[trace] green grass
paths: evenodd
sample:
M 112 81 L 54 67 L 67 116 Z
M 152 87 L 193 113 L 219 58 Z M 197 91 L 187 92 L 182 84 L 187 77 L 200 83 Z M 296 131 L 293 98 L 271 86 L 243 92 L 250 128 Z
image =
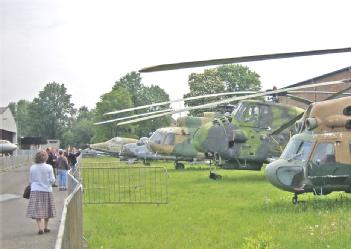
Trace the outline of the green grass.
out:
M 84 233 L 90 248 L 154 248 L 164 249 L 169 248 L 216 248 L 220 249 L 229 248 L 257 249 L 270 248 L 294 248 L 299 249 L 306 248 L 351 248 L 351 198 L 348 194 L 336 193 L 321 197 L 314 197 L 311 193 L 299 196 L 300 203 L 295 206 L 291 203 L 292 194 L 278 190 L 265 180 L 264 172 L 218 170 L 223 177 L 219 182 L 208 179 L 208 166 L 194 166 L 186 165 L 186 169 L 182 171 L 173 170 L 173 164 L 157 162 L 151 165 L 167 167 L 169 176 L 168 183 L 169 203 L 160 205 L 148 204 L 132 204 L 84 205 Z M 104 161 L 112 159 L 88 159 L 92 161 Z

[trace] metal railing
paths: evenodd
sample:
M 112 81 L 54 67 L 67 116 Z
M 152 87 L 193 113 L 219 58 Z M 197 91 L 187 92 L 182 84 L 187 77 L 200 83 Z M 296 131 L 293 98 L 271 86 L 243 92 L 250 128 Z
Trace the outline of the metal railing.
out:
M 83 248 L 83 210 L 82 206 L 83 194 L 83 187 L 81 183 L 75 178 L 75 173 L 80 171 L 76 171 L 74 172 L 68 171 L 68 192 L 69 194 L 65 201 L 62 213 L 61 221 L 57 238 L 56 240 L 55 249 L 78 249 Z
M 82 183 L 84 187 L 84 204 L 105 204 L 109 203 L 120 204 L 164 204 L 168 203 L 168 192 L 167 183 L 168 179 L 167 170 L 163 167 L 137 167 L 133 166 L 123 167 L 115 167 L 110 163 L 106 164 L 98 164 L 94 167 L 85 167 L 80 168 L 80 172 L 82 179 Z
M 33 160 L 34 156 L 37 151 L 35 150 L 18 150 L 16 154 L 9 156 L 1 156 L 0 159 L 0 171 L 10 170 L 11 169 L 23 166 L 28 166 L 28 167 L 33 164 Z

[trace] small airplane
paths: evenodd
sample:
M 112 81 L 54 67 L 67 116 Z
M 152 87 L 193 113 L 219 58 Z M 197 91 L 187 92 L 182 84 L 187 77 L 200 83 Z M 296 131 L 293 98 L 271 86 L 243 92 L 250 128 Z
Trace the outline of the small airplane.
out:
M 7 140 L 0 140 L 0 154 L 5 155 L 12 155 L 15 150 L 17 149 L 17 145 L 14 144 Z
M 92 144 L 89 144 L 88 147 L 97 151 L 103 152 L 110 155 L 114 156 L 119 157 L 120 154 L 122 149 L 122 146 L 126 144 L 132 143 L 136 143 L 138 140 L 136 139 L 120 137 L 115 137 L 105 142 L 104 142 Z
M 311 192 L 317 195 L 326 195 L 334 191 L 344 191 L 351 194 L 351 97 L 344 97 L 337 99 L 332 99 L 311 104 L 308 108 L 301 120 L 296 122 L 296 129 L 300 132 L 293 136 L 287 145 L 279 159 L 269 164 L 266 168 L 265 174 L 267 178 L 275 187 L 294 193 L 292 201 L 295 205 L 298 201 L 298 195 L 304 193 Z

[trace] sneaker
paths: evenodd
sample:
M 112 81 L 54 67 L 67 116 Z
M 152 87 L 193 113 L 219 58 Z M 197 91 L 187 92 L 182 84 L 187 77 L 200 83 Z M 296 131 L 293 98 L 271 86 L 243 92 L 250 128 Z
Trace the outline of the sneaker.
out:
M 51 230 L 47 228 L 45 228 L 44 231 L 45 233 L 49 233 Z
M 45 232 L 43 230 L 39 230 L 38 233 L 38 235 L 41 235 Z

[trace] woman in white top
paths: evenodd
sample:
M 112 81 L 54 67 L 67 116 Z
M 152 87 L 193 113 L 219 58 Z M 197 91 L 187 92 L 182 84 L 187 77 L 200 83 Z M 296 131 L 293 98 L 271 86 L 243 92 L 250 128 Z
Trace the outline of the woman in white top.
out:
M 50 232 L 48 225 L 49 218 L 56 217 L 56 212 L 54 200 L 52 192 L 52 185 L 55 181 L 53 170 L 52 166 L 45 163 L 49 155 L 44 151 L 39 151 L 35 156 L 35 164 L 31 166 L 30 170 L 30 174 L 29 181 L 31 185 L 31 190 L 30 197 L 27 210 L 27 217 L 29 218 L 36 219 L 37 225 L 39 230 L 38 233 L 40 235 L 44 233 Z

